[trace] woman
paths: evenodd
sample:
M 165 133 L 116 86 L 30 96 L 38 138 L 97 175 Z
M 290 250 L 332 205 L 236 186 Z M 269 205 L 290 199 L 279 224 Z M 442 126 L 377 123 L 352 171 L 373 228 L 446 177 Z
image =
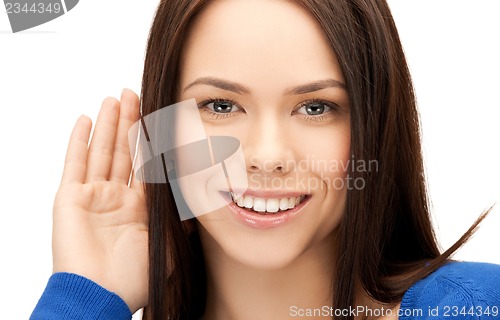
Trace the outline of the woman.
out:
M 50 312 L 89 319 L 129 319 L 131 313 L 146 305 L 145 319 L 272 319 L 309 318 L 361 319 L 466 318 L 499 317 L 500 293 L 500 268 L 496 265 L 452 262 L 448 258 L 472 233 L 484 214 L 456 244 L 440 255 L 430 222 L 420 149 L 419 124 L 411 81 L 398 35 L 386 3 L 378 0 L 161 1 L 150 35 L 142 88 L 142 116 L 149 116 L 174 103 L 195 99 L 205 135 L 237 137 L 243 149 L 247 187 L 241 193 L 212 182 L 210 177 L 199 182 L 207 188 L 191 194 L 183 183 L 154 183 L 144 183 L 134 178 L 128 187 L 131 168 L 127 132 L 139 118 L 139 98 L 125 90 L 120 102 L 109 99 L 104 101 L 88 151 L 87 146 L 92 123 L 85 117 L 78 120 L 70 140 L 63 178 L 54 206 L 54 274 L 32 317 L 56 319 Z M 173 157 L 159 156 L 157 164 L 170 168 L 168 159 L 175 159 L 178 174 L 186 161 L 180 150 Z M 187 219 L 179 211 L 178 190 L 197 219 Z M 228 204 L 221 207 L 207 206 L 215 189 Z M 151 143 L 162 126 L 149 127 L 141 122 Z M 178 124 L 177 139 L 193 129 Z M 203 212 L 196 211 L 191 196 L 200 201 Z

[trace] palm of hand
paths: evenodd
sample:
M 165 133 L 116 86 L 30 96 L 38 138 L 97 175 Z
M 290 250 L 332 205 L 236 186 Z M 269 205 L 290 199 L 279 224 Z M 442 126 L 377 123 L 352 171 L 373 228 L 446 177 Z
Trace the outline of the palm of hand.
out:
M 70 139 L 63 177 L 54 205 L 53 247 L 54 265 L 54 272 L 71 272 L 89 278 L 107 289 L 116 293 L 127 303 L 132 312 L 147 304 L 148 237 L 147 228 L 147 211 L 142 186 L 133 179 L 130 188 L 128 184 L 131 168 L 127 134 L 130 127 L 139 117 L 139 99 L 129 91 L 124 91 L 120 108 L 116 106 L 116 100 L 109 99 L 105 100 L 97 121 L 90 147 L 86 148 L 91 125 L 85 117 L 79 119 Z

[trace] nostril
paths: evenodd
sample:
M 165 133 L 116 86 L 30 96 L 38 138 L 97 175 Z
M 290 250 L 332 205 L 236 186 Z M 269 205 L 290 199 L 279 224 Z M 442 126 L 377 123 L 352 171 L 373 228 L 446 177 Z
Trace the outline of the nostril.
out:
M 277 173 L 281 173 L 285 172 L 285 170 L 283 166 L 276 166 L 272 171 Z M 254 165 L 253 165 L 249 167 L 249 169 L 250 171 L 255 172 L 261 171 L 261 170 L 260 166 Z

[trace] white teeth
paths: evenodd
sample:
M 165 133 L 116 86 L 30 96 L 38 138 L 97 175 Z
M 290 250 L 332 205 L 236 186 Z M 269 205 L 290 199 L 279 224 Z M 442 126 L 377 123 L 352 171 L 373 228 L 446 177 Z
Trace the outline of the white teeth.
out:
M 257 212 L 264 213 L 264 212 L 271 213 L 275 213 L 279 211 L 285 211 L 293 208 L 300 203 L 305 199 L 305 195 L 300 196 L 296 197 L 286 198 L 277 199 L 277 198 L 268 199 L 256 197 L 248 196 L 242 196 L 237 199 L 234 199 L 235 195 L 231 193 L 233 200 L 239 207 L 243 208 L 252 209 Z
M 253 207 L 253 198 L 248 196 L 244 198 L 244 207 L 249 209 Z
M 280 200 L 276 199 L 268 199 L 267 202 L 266 207 L 266 211 L 269 212 L 274 213 L 279 211 L 279 204 Z
M 236 204 L 240 207 L 244 207 L 244 201 L 243 197 L 239 197 L 236 202 Z
M 254 211 L 261 212 L 265 212 L 266 210 L 266 201 L 265 199 L 256 197 L 253 202 L 254 202 L 254 206 L 253 207 Z
M 286 198 L 282 198 L 284 199 L 280 199 L 279 206 L 281 211 L 282 210 L 287 210 L 288 208 L 288 199 Z

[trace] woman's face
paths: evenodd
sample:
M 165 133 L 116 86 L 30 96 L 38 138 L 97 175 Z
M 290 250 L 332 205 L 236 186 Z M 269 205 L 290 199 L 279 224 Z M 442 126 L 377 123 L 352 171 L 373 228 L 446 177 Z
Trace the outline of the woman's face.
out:
M 350 136 L 349 103 L 343 76 L 336 57 L 316 20 L 298 5 L 290 1 L 244 0 L 218 0 L 210 3 L 197 18 L 191 28 L 183 52 L 181 68 L 179 100 L 196 99 L 207 136 L 232 136 L 240 140 L 244 154 L 249 188 L 241 198 L 216 211 L 197 217 L 199 230 L 206 250 L 216 251 L 241 263 L 260 268 L 280 268 L 290 264 L 312 248 L 331 247 L 331 239 L 343 213 L 349 181 L 346 173 L 349 162 Z

